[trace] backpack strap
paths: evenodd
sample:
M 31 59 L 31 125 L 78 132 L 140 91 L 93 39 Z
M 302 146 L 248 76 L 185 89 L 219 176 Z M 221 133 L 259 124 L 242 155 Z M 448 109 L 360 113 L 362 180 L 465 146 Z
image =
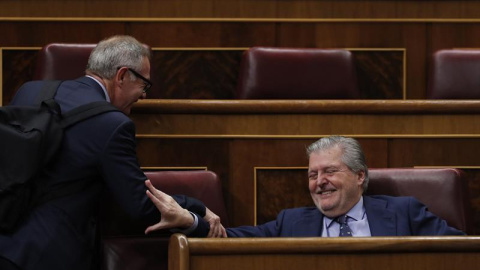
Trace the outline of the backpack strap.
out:
M 99 102 L 94 102 L 84 105 L 78 107 L 62 115 L 62 128 L 68 127 L 76 123 L 99 114 L 111 111 L 118 111 L 118 108 L 105 101 L 97 101 Z M 35 104 L 38 104 L 40 106 L 43 104 L 47 106 L 51 111 L 56 113 L 57 115 L 61 115 L 60 107 L 54 99 L 54 97 L 58 88 L 63 81 L 59 80 L 46 80 L 41 90 L 36 99 Z
M 62 128 L 66 128 L 74 124 L 99 114 L 111 111 L 119 111 L 117 108 L 108 102 L 104 101 L 95 102 L 86 104 L 73 109 L 62 115 L 62 118 L 60 123 Z M 91 181 L 75 181 L 77 182 L 72 182 L 60 184 L 46 190 L 43 185 L 38 185 L 38 195 L 33 202 L 33 205 L 40 205 L 49 201 L 66 196 L 82 191 L 91 185 Z M 46 100 L 43 104 L 47 103 Z
M 66 128 L 74 124 L 94 116 L 100 114 L 111 111 L 120 111 L 114 106 L 106 101 L 97 101 L 80 106 L 71 110 L 64 114 L 63 113 L 63 118 L 61 124 L 62 128 Z
M 92 180 L 86 181 L 73 181 L 65 183 L 60 183 L 52 187 L 48 188 L 41 184 L 45 181 L 39 181 L 36 187 L 36 195 L 33 199 L 31 204 L 33 207 L 44 204 L 44 203 L 80 192 L 86 189 L 92 185 Z
M 59 86 L 62 82 L 63 81 L 57 80 L 45 80 L 42 88 L 36 99 L 35 104 L 40 105 L 43 103 L 41 102 L 48 100 L 53 99 Z

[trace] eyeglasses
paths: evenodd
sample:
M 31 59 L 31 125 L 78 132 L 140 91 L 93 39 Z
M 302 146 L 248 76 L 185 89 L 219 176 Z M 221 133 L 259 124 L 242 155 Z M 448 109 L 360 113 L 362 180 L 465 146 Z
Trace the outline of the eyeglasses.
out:
M 152 86 L 152 82 L 131 68 L 127 67 L 126 67 L 128 71 L 129 71 L 135 75 L 137 77 L 143 80 L 144 84 L 143 92 L 146 93 Z M 121 68 L 122 67 L 118 67 L 117 70 Z

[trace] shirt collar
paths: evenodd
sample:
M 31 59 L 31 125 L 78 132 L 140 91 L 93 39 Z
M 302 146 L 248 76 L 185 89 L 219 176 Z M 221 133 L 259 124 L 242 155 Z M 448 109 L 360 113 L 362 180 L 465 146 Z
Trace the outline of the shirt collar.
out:
M 365 209 L 363 203 L 363 196 L 361 196 L 359 201 L 346 213 L 348 216 L 356 221 L 361 220 L 364 218 L 365 214 Z M 324 221 L 327 227 L 327 228 L 331 226 L 335 218 L 333 218 L 333 219 L 326 216 L 324 216 Z
M 107 103 L 108 102 L 110 102 L 110 98 L 106 89 L 104 85 L 98 80 L 92 76 L 88 75 L 85 76 L 92 79 L 100 85 L 105 95 Z

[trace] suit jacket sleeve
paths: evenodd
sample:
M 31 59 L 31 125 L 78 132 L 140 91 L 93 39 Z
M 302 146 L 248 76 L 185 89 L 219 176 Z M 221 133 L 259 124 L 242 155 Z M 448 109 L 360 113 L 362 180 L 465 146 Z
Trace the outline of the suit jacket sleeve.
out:
M 100 170 L 108 188 L 119 203 L 133 218 L 141 218 L 152 224 L 156 223 L 160 218 L 160 213 L 146 195 L 146 188 L 144 183 L 147 178 L 139 166 L 136 153 L 135 135 L 135 128 L 132 121 L 128 120 L 123 122 L 116 128 L 104 149 L 102 154 Z M 203 203 L 198 200 L 181 195 L 173 197 L 182 207 L 196 213 L 202 217 L 205 215 L 205 207 Z M 203 219 L 199 219 L 199 229 L 208 231 L 208 227 Z M 200 232 L 194 232 L 195 235 Z
M 446 221 L 440 218 L 428 211 L 427 207 L 420 202 L 414 198 L 410 197 L 408 202 L 409 216 L 411 226 L 413 235 L 464 235 L 465 233 L 461 231 L 447 225 Z
M 253 226 L 243 226 L 232 228 L 226 228 L 228 238 L 229 237 L 279 237 L 284 224 L 286 211 L 282 210 L 278 215 L 275 221 L 268 222 L 261 225 Z

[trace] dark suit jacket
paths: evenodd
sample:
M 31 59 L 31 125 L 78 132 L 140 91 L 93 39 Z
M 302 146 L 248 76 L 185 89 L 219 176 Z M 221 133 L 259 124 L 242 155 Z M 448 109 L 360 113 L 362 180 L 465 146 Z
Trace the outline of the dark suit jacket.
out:
M 428 211 L 426 207 L 417 200 L 412 197 L 395 197 L 379 195 L 375 196 L 364 196 L 364 204 L 372 236 L 395 236 L 436 235 L 462 235 L 464 233 L 447 225 L 445 221 L 439 218 Z M 288 209 L 281 211 L 276 220 L 257 226 L 243 226 L 235 228 L 228 228 L 227 233 L 229 237 L 320 237 L 322 234 L 324 215 L 315 207 L 306 207 L 300 208 Z
M 44 176 L 49 186 L 76 181 L 87 181 L 88 185 L 83 191 L 48 202 L 36 207 L 19 229 L 11 235 L 0 235 L 0 255 L 14 262 L 25 269 L 91 269 L 93 255 L 96 251 L 94 241 L 95 225 L 94 221 L 104 190 L 108 190 L 123 209 L 135 218 L 142 219 L 152 225 L 160 220 L 159 212 L 147 197 L 144 182 L 147 178 L 140 169 L 136 155 L 135 132 L 134 124 L 125 113 L 113 111 L 96 116 L 79 123 L 67 129 L 57 161 L 46 172 Z M 60 105 L 63 113 L 75 107 L 95 101 L 105 101 L 106 97 L 99 84 L 89 77 L 83 77 L 76 80 L 63 82 L 57 91 L 55 98 Z M 35 81 L 24 84 L 18 91 L 11 105 L 28 105 L 33 103 L 37 94 L 43 85 L 43 81 Z M 204 205 L 199 201 L 183 196 L 174 197 L 181 206 L 193 209 L 204 209 Z M 202 219 L 196 233 L 205 234 L 209 229 Z

